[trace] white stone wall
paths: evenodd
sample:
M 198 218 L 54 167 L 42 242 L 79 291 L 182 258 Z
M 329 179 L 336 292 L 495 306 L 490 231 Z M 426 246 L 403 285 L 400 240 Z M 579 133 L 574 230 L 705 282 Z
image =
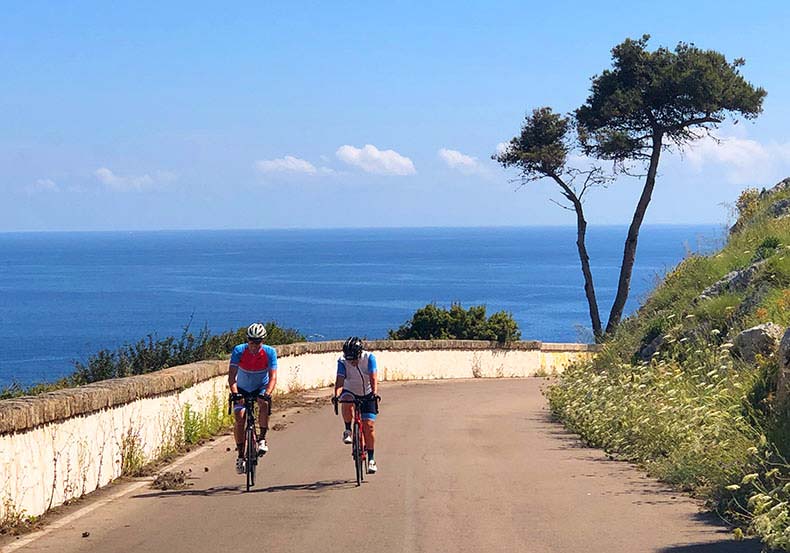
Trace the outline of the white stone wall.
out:
M 226 409 L 227 376 L 215 376 L 186 389 L 139 399 L 120 405 L 15 432 L 0 434 L 0 520 L 18 513 L 29 516 L 42 514 L 49 509 L 90 492 L 121 476 L 125 458 L 139 463 L 153 460 L 183 437 L 184 410 L 188 403 L 192 412 L 205 413 L 210 407 Z M 380 380 L 472 378 L 477 377 L 520 377 L 559 372 L 569 362 L 593 355 L 584 351 L 563 351 L 559 345 L 546 344 L 534 350 L 457 350 L 385 351 L 376 352 Z M 326 352 L 284 356 L 279 359 L 277 393 L 333 385 L 338 352 Z M 217 374 L 221 374 L 228 361 L 217 361 Z
M 568 363 L 591 354 L 587 352 L 570 351 L 546 351 L 537 349 L 533 350 L 477 350 L 473 351 L 459 350 L 387 351 L 375 352 L 380 380 L 437 379 L 483 377 L 521 377 L 559 373 Z M 277 390 L 283 392 L 295 389 L 328 386 L 334 383 L 338 354 L 333 352 L 282 357 L 279 361 Z
M 0 435 L 0 481 L 3 485 L 0 500 L 0 520 L 14 512 L 29 515 L 37 515 L 107 484 L 121 475 L 125 455 L 145 463 L 153 460 L 168 447 L 172 447 L 182 438 L 184 410 L 187 403 L 193 408 L 203 411 L 210 405 L 213 396 L 224 409 L 227 396 L 225 379 L 215 378 L 197 384 L 183 391 L 157 397 L 140 399 L 124 405 L 43 425 L 23 432 Z

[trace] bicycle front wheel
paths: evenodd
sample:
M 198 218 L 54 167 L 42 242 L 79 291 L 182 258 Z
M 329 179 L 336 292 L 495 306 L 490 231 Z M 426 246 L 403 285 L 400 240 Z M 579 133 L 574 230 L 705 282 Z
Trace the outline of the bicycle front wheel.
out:
M 246 434 L 246 443 L 247 447 L 246 456 L 246 475 L 247 479 L 246 484 L 246 490 L 249 491 L 251 487 L 253 487 L 255 483 L 255 474 L 257 462 L 257 446 L 255 433 L 253 428 L 248 428 Z

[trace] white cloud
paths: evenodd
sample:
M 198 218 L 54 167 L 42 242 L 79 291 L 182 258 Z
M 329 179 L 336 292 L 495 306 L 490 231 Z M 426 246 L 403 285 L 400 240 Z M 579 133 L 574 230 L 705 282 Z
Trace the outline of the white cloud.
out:
M 393 150 L 380 150 L 373 145 L 367 144 L 362 149 L 349 145 L 342 145 L 336 152 L 337 158 L 350 165 L 358 167 L 367 172 L 376 174 L 391 175 L 410 175 L 416 173 L 413 161 Z
M 506 142 L 499 142 L 496 147 L 496 154 L 499 155 L 503 154 L 508 148 L 510 144 Z
M 464 154 L 459 151 L 443 148 L 438 151 L 439 157 L 444 161 L 447 166 L 460 172 L 466 174 L 482 174 L 486 172 L 485 169 L 476 158 Z
M 174 172 L 160 171 L 156 172 L 153 177 L 149 174 L 145 174 L 140 176 L 124 176 L 118 175 L 106 167 L 98 168 L 94 173 L 95 177 L 102 183 L 108 187 L 117 190 L 140 190 L 158 184 L 163 184 L 175 180 L 177 176 Z
M 27 187 L 28 192 L 32 193 L 47 192 L 60 192 L 60 187 L 53 180 L 49 179 L 37 179 L 35 182 Z
M 790 142 L 764 144 L 752 139 L 732 136 L 706 136 L 692 143 L 684 152 L 686 158 L 696 170 L 701 171 L 704 166 L 718 165 L 724 170 L 726 178 L 732 183 L 741 185 L 768 182 L 786 175 L 790 169 Z
M 323 175 L 335 175 L 335 170 L 325 167 L 317 167 L 310 162 L 303 159 L 288 155 L 282 158 L 267 160 L 259 160 L 254 163 L 256 170 L 263 174 L 278 173 L 296 173 L 310 176 Z M 325 156 L 321 156 L 322 159 L 329 159 Z
M 254 163 L 257 170 L 263 173 L 282 172 L 288 172 L 301 173 L 310 175 L 314 175 L 319 172 L 311 162 L 288 155 L 282 158 L 269 160 L 259 160 Z

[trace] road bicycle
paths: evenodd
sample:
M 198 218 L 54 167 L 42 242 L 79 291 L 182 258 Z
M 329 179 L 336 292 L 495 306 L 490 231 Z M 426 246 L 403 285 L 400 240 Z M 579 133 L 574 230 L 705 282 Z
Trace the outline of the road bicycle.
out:
M 244 461 L 246 477 L 246 492 L 255 485 L 255 476 L 258 459 L 258 440 L 255 419 L 255 406 L 261 390 L 257 390 L 252 392 L 243 391 L 229 394 L 229 403 L 228 414 L 232 413 L 235 402 L 243 400 L 244 404 L 246 424 L 245 425 L 245 432 Z M 271 400 L 267 400 L 269 414 L 271 414 Z
M 364 475 L 368 467 L 368 461 L 366 452 L 364 434 L 361 427 L 361 407 L 371 396 L 360 396 L 344 390 L 339 397 L 333 397 L 333 403 L 336 416 L 338 415 L 338 403 L 347 403 L 353 405 L 352 434 L 352 457 L 355 465 L 356 479 L 357 486 L 360 486 L 364 479 Z M 378 403 L 380 400 L 380 396 L 373 396 L 374 400 Z M 349 396 L 353 399 L 340 399 Z

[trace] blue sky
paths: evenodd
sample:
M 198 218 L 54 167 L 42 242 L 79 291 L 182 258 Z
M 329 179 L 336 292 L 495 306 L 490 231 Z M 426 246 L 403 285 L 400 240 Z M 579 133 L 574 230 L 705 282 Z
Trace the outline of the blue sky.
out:
M 488 158 L 517 131 L 526 112 L 546 104 L 563 113 L 579 106 L 588 94 L 590 77 L 610 66 L 610 49 L 625 38 L 651 33 L 651 47 L 684 41 L 746 59 L 745 78 L 768 91 L 764 112 L 756 121 L 722 126 L 720 144 L 706 140 L 685 154 L 665 157 L 646 223 L 725 223 L 727 208 L 745 186 L 769 186 L 790 174 L 790 63 L 786 43 L 790 6 L 787 2 L 611 2 L 292 2 L 195 3 L 191 2 L 15 2 L 4 4 L 0 28 L 0 115 L 0 231 L 408 226 L 573 225 L 573 215 L 548 201 L 559 196 L 551 183 L 535 183 L 516 192 L 509 175 Z M 591 224 L 628 223 L 642 182 L 624 176 L 605 190 L 594 191 L 586 205 Z

